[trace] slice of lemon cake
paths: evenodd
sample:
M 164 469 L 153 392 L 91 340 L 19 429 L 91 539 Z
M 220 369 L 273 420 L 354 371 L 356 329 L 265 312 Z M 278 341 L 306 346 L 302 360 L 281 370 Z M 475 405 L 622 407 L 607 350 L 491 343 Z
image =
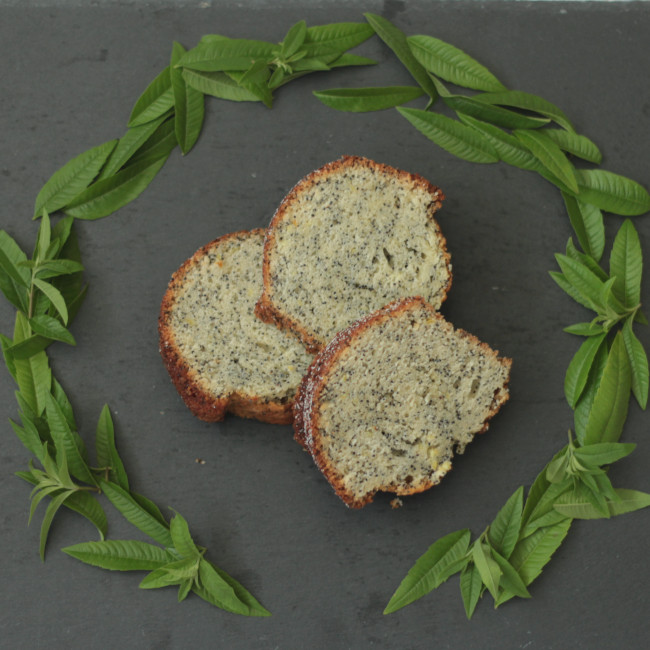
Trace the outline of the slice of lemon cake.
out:
M 487 431 L 489 421 L 509 397 L 508 384 L 511 362 L 471 335 L 452 326 L 432 306 L 419 297 L 395 302 L 362 319 L 337 335 L 316 357 L 302 383 L 294 407 L 295 437 L 312 455 L 317 465 L 342 500 L 351 507 L 359 508 L 370 502 L 379 490 L 406 495 L 423 491 L 438 483 L 451 468 L 454 451 L 462 453 L 475 434 Z
M 273 423 L 290 423 L 292 419 L 292 402 L 302 377 L 313 358 L 296 339 L 254 317 L 254 307 L 261 290 L 262 278 L 261 269 L 264 229 L 228 234 L 201 248 L 174 273 L 163 299 L 159 321 L 160 352 L 174 384 L 189 409 L 202 420 L 219 421 L 228 412 Z
M 318 351 L 338 332 L 364 316 L 399 298 L 421 295 L 436 308 L 440 307 L 451 284 L 451 266 L 445 240 L 433 216 L 444 198 L 442 191 L 421 177 L 364 158 L 347 156 L 328 164 L 305 177 L 283 200 L 267 229 L 264 250 L 264 289 L 255 311 L 261 319 L 293 332 L 312 351 Z

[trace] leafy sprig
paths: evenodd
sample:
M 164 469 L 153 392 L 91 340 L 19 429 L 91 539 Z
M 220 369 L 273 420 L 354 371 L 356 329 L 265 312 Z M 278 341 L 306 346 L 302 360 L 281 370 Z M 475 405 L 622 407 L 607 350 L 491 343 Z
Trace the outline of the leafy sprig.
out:
M 626 420 L 631 391 L 642 408 L 647 405 L 649 377 L 647 356 L 633 329 L 634 323 L 648 323 L 641 310 L 642 252 L 637 232 L 628 218 L 619 229 L 611 250 L 608 270 L 599 266 L 606 245 L 603 210 L 622 215 L 638 215 L 650 210 L 650 194 L 635 181 L 604 170 L 576 168 L 571 157 L 596 165 L 603 159 L 598 147 L 587 137 L 578 133 L 563 111 L 540 96 L 508 89 L 493 73 L 462 50 L 431 36 L 407 36 L 383 17 L 365 14 L 370 25 L 405 66 L 421 88 L 401 87 L 332 89 L 313 93 L 325 104 L 341 111 L 358 112 L 396 108 L 418 131 L 450 153 L 469 162 L 504 163 L 535 172 L 561 190 L 569 218 L 582 252 L 570 238 L 564 254 L 555 255 L 560 270 L 550 275 L 571 298 L 596 314 L 591 321 L 569 325 L 565 331 L 585 338 L 568 367 L 563 390 L 574 413 L 575 440 L 570 430 L 568 445 L 553 458 L 535 480 L 524 501 L 524 487 L 517 489 L 484 532 L 472 542 L 468 528 L 448 534 L 433 544 L 413 566 L 388 603 L 384 613 L 392 613 L 430 592 L 456 573 L 460 573 L 460 589 L 467 616 L 471 617 L 482 595 L 488 590 L 497 607 L 514 597 L 530 598 L 529 587 L 564 539 L 573 519 L 605 518 L 650 506 L 650 494 L 613 487 L 607 472 L 609 465 L 633 452 L 634 445 L 618 442 Z M 403 105 L 425 94 L 430 98 L 424 110 Z M 451 93 L 445 82 L 478 92 L 473 95 Z M 456 118 L 431 110 L 440 100 Z
M 59 211 L 78 219 L 92 220 L 108 216 L 139 196 L 151 183 L 177 145 L 186 155 L 198 140 L 204 121 L 206 95 L 228 100 L 261 102 L 270 109 L 276 89 L 311 72 L 326 71 L 341 67 L 375 64 L 373 60 L 351 54 L 347 52 L 366 40 L 375 33 L 367 23 L 336 23 L 309 27 L 302 21 L 292 27 L 280 44 L 256 40 L 230 38 L 220 35 L 205 35 L 197 46 L 187 51 L 179 42 L 173 44 L 169 65 L 151 81 L 133 105 L 124 136 L 92 148 L 71 160 L 53 174 L 38 194 L 34 209 L 34 218 L 39 218 L 44 210 L 52 213 Z
M 17 309 L 13 338 L 2 335 L 0 341 L 7 366 L 18 386 L 16 395 L 20 410 L 20 423 L 10 420 L 13 431 L 33 457 L 27 470 L 16 475 L 33 485 L 29 518 L 31 523 L 40 504 L 48 501 L 41 523 L 39 548 L 40 556 L 44 560 L 50 528 L 58 510 L 63 506 L 81 515 L 96 527 L 101 541 L 78 544 L 62 549 L 68 554 L 90 564 L 114 570 L 144 570 L 152 572 L 139 584 L 143 589 L 177 585 L 181 601 L 192 591 L 208 602 L 227 611 L 252 616 L 266 616 L 270 613 L 240 584 L 205 558 L 206 549 L 194 544 L 186 521 L 177 512 L 169 522 L 153 502 L 130 489 L 127 473 L 116 447 L 114 425 L 108 406 L 104 406 L 100 414 L 95 436 L 95 464 L 91 465 L 86 445 L 78 432 L 71 403 L 52 373 L 45 349 L 56 340 L 74 345 L 74 339 L 67 328 L 84 292 L 80 276 L 83 268 L 78 254 L 71 217 L 63 217 L 53 228 L 47 211 L 43 209 L 35 249 L 30 260 L 6 231 L 0 231 L 0 289 Z M 126 519 L 161 546 L 133 540 L 109 540 L 107 517 L 98 497 L 101 493 Z

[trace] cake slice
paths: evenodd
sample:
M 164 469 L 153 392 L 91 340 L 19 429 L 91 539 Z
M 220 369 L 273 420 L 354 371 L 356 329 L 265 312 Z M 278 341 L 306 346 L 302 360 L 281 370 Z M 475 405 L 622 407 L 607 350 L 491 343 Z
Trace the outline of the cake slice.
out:
M 364 316 L 399 298 L 421 295 L 436 308 L 440 307 L 451 284 L 451 266 L 445 240 L 433 216 L 444 198 L 442 191 L 421 177 L 359 157 L 344 157 L 313 172 L 296 185 L 279 206 L 267 230 L 264 248 L 263 272 L 264 289 L 256 307 L 257 316 L 297 335 L 311 351 L 318 351 L 338 332 Z
M 423 491 L 438 483 L 451 468 L 454 451 L 462 453 L 475 434 L 487 431 L 489 421 L 508 398 L 508 384 L 511 360 L 498 357 L 496 352 L 473 336 L 452 326 L 432 306 L 420 298 L 408 298 L 391 304 L 362 319 L 337 335 L 316 357 L 302 382 L 294 407 L 295 438 L 312 454 L 316 464 L 342 500 L 353 509 L 370 503 L 378 490 L 406 495 Z
M 206 421 L 221 421 L 227 412 L 272 423 L 291 424 L 293 400 L 301 379 L 313 358 L 296 339 L 254 317 L 254 307 L 261 290 L 261 268 L 264 228 L 225 235 L 200 249 L 174 273 L 162 301 L 159 323 L 160 352 L 173 382 L 188 408 L 199 418 Z

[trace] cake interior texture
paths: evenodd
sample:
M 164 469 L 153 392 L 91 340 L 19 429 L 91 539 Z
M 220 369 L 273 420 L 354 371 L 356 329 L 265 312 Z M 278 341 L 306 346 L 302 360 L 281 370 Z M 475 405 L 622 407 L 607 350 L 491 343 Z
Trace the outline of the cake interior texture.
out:
M 442 193 L 422 179 L 363 159 L 364 163 L 354 162 L 337 166 L 296 186 L 287 205 L 281 208 L 283 215 L 274 223 L 272 251 L 268 257 L 272 300 L 276 308 L 297 322 L 324 345 L 338 332 L 360 318 L 399 298 L 414 295 L 424 296 L 435 308 L 439 308 L 445 297 L 451 278 L 449 259 L 443 238 L 433 216 Z
M 262 290 L 261 267 L 264 231 L 259 229 L 224 237 L 203 248 L 182 268 L 174 289 L 173 305 L 167 316 L 167 324 L 179 354 L 189 368 L 191 377 L 203 391 L 216 396 L 227 396 L 234 393 L 258 396 L 263 401 L 282 401 L 291 400 L 313 356 L 307 353 L 302 345 L 292 337 L 255 317 L 254 305 Z
M 507 385 L 511 361 L 497 357 L 497 353 L 474 337 L 454 328 L 431 309 L 417 304 L 397 317 L 386 318 L 366 329 L 343 348 L 323 378 L 316 405 L 317 417 L 315 439 L 308 442 L 327 468 L 324 473 L 333 472 L 344 501 L 362 503 L 377 491 L 388 491 L 404 494 L 418 492 L 438 483 L 451 468 L 454 451 L 462 453 L 475 434 L 487 430 L 487 421 L 508 397 Z

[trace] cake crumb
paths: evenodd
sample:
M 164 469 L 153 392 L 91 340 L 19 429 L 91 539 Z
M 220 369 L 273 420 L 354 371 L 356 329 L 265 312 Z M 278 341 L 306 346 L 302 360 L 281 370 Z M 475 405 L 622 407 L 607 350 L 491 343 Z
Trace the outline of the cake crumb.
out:
M 390 507 L 393 509 L 397 509 L 403 506 L 403 502 L 400 498 L 396 497 L 390 501 Z
M 198 464 L 203 465 L 207 462 L 204 459 L 200 458 L 196 458 L 195 461 Z

